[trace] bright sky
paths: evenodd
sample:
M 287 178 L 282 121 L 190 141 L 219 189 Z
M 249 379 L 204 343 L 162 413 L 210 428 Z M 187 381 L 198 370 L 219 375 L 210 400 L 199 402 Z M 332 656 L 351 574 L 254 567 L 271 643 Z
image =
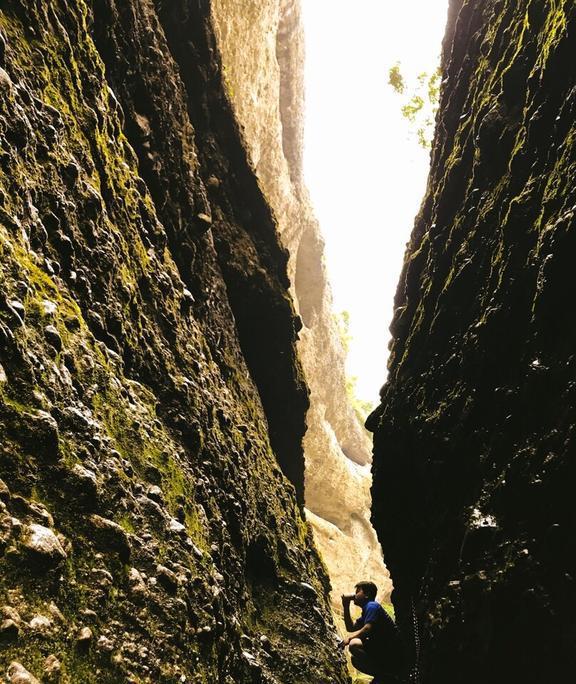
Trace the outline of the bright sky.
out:
M 326 243 L 326 259 L 333 291 L 335 311 L 349 310 L 352 339 L 348 362 L 348 374 L 358 377 L 357 396 L 377 404 L 379 389 L 386 377 L 387 346 L 395 292 L 402 264 L 404 251 L 424 192 L 429 160 L 428 152 L 419 147 L 400 111 L 403 101 L 387 83 L 389 68 L 399 61 L 404 75 L 409 77 L 424 71 L 432 72 L 437 67 L 449 0 L 307 0 L 302 0 L 306 38 L 306 101 L 305 170 L 306 179 Z

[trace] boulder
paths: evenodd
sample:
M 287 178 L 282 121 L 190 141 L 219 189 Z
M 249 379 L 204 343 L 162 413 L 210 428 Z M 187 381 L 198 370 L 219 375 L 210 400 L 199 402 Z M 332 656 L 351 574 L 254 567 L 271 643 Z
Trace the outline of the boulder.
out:
M 111 520 L 107 519 L 95 514 L 88 517 L 94 532 L 94 540 L 101 549 L 107 551 L 115 551 L 123 562 L 127 562 L 131 554 L 131 547 L 128 535 L 124 529 L 118 524 Z
M 45 570 L 56 567 L 66 560 L 67 555 L 57 535 L 50 529 L 38 524 L 30 524 L 24 528 L 22 544 L 22 548 L 26 555 L 31 569 L 36 570 Z
M 21 664 L 15 661 L 12 661 L 9 666 L 6 673 L 6 679 L 9 684 L 41 684 L 39 680 L 33 675 Z

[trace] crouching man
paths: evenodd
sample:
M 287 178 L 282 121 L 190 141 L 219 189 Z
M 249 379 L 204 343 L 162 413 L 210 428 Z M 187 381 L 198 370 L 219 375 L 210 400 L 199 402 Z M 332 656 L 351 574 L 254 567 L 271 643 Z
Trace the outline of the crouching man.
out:
M 340 643 L 342 648 L 349 647 L 352 664 L 359 671 L 373 676 L 372 684 L 395 684 L 401 682 L 402 656 L 402 646 L 395 623 L 376 600 L 377 588 L 371 581 L 356 583 L 354 594 L 342 595 L 342 601 L 346 628 L 351 634 Z M 351 619 L 350 606 L 352 602 L 363 610 L 356 622 Z

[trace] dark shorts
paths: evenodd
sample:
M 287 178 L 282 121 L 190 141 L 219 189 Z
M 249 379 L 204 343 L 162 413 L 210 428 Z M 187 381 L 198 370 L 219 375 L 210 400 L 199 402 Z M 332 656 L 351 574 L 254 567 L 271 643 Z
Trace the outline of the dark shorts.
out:
M 402 671 L 402 664 L 403 660 L 400 645 L 394 649 L 384 646 L 380 640 L 372 640 L 368 637 L 361 638 L 364 649 L 367 655 L 375 666 L 378 672 L 382 674 L 389 674 L 390 676 L 399 675 Z M 390 682 L 395 681 L 392 678 Z

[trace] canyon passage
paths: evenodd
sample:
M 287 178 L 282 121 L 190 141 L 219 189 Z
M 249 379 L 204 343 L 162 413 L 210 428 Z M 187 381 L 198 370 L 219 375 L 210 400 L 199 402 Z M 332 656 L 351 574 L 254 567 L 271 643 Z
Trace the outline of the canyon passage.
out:
M 3 0 L 0 9 L 0 662 L 5 682 L 345 684 L 351 676 L 337 648 L 328 570 L 335 588 L 347 586 L 364 568 L 389 594 L 392 571 L 396 617 L 415 668 L 413 680 L 433 684 L 503 682 L 545 684 L 569 679 L 576 662 L 573 414 L 576 396 L 571 259 L 575 237 L 575 6 L 567 0 L 451 0 L 443 48 L 441 94 L 428 188 L 410 240 L 394 306 L 389 376 L 366 426 L 374 433 L 372 521 L 385 552 L 386 568 L 368 514 L 371 448 L 346 396 L 343 351 L 331 310 L 321 237 L 301 178 L 302 46 L 298 1 L 164 0 Z

